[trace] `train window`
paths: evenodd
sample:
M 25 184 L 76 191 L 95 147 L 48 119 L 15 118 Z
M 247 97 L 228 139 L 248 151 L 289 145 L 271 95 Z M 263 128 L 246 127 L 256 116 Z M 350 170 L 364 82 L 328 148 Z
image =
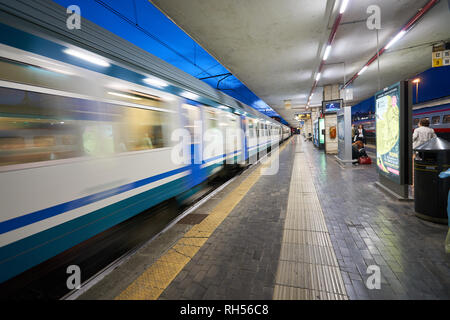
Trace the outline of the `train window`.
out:
M 434 124 L 440 124 L 440 116 L 433 116 L 432 119 L 431 123 Z
M 450 114 L 447 114 L 443 116 L 443 121 L 441 122 L 446 123 L 450 123 Z
M 136 108 L 125 108 L 124 112 L 125 114 L 125 120 L 121 127 L 126 129 L 121 132 L 121 136 L 125 142 L 127 147 L 127 151 L 137 151 L 164 147 L 163 131 L 162 126 L 163 124 L 162 113 L 160 112 Z M 108 130 L 110 130 L 112 135 L 112 127 L 108 127 Z M 111 140 L 112 143 L 112 136 Z
M 37 147 L 50 147 L 55 145 L 55 137 L 53 136 L 37 136 L 33 137 L 34 146 Z
M 207 130 L 209 129 L 218 128 L 219 124 L 218 115 L 213 108 L 207 107 L 205 109 L 205 119 L 206 125 L 205 129 Z
M 199 107 L 187 104 L 184 104 L 183 107 L 184 112 L 183 113 L 185 120 L 185 126 L 183 127 L 189 131 L 191 139 L 192 139 L 191 142 L 196 144 L 200 143 L 201 139 L 201 134 L 200 130 L 196 130 L 200 124 L 201 118 L 200 109 Z
M 55 63 L 47 60 L 45 57 L 37 58 L 30 56 L 33 60 L 32 64 L 0 58 L 0 79 L 18 83 L 20 83 L 66 91 L 90 95 L 95 94 L 104 99 L 113 100 L 153 107 L 166 108 L 170 106 L 156 93 L 151 94 L 129 89 L 125 92 L 118 91 L 114 89 L 108 89 L 103 91 L 93 90 L 101 84 L 98 79 L 83 75 L 68 68 L 62 65 L 55 67 Z M 54 68 L 47 68 L 50 64 Z
M 249 120 L 248 133 L 249 131 L 249 138 L 253 138 L 254 136 L 254 125 L 252 120 Z
M 23 149 L 25 145 L 25 139 L 22 137 L 0 137 L 0 150 Z M 1 118 L 0 120 L 0 129 L 1 127 Z
M 413 123 L 414 126 L 417 126 L 420 120 L 419 118 L 414 118 Z
M 160 148 L 168 145 L 164 134 L 165 112 L 129 107 L 83 99 L 67 97 L 0 87 L 0 94 L 2 101 L 0 108 L 0 166 L 53 160 L 64 159 L 86 156 L 109 155 L 117 153 Z

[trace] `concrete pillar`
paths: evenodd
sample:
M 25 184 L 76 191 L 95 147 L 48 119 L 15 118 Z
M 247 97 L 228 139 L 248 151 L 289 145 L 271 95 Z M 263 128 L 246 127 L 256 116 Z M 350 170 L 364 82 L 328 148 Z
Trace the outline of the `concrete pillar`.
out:
M 338 147 L 337 124 L 337 114 L 325 114 L 325 152 L 328 154 L 338 154 Z M 323 100 L 333 100 L 340 99 L 340 95 L 339 84 L 330 85 L 324 86 L 323 93 Z M 334 138 L 330 137 L 332 132 L 335 132 L 336 134 Z

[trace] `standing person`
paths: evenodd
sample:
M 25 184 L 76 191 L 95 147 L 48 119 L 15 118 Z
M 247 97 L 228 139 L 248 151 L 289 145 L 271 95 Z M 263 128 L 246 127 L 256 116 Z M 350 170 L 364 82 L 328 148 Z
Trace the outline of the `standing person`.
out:
M 413 137 L 413 149 L 414 149 L 428 141 L 436 137 L 436 135 L 433 129 L 429 127 L 430 121 L 426 118 L 424 118 L 420 120 L 418 128 L 414 130 Z
M 424 118 L 420 120 L 418 127 L 414 130 L 413 137 L 412 142 L 413 140 L 413 149 L 414 149 L 432 139 L 436 137 L 436 135 L 433 129 L 429 127 L 430 121 L 426 118 Z M 414 169 L 414 160 L 416 156 L 416 152 L 413 152 L 412 156 L 413 166 L 412 166 Z M 415 170 L 413 170 L 412 188 L 413 186 L 414 188 L 414 182 L 415 178 L 414 175 Z
M 352 136 L 352 140 L 353 142 L 357 140 L 355 138 L 356 134 L 356 130 L 357 132 L 355 124 L 352 124 L 352 130 L 351 132 Z
M 356 132 L 356 141 L 360 141 L 364 144 L 366 144 L 366 133 L 364 128 L 362 124 L 360 124 Z

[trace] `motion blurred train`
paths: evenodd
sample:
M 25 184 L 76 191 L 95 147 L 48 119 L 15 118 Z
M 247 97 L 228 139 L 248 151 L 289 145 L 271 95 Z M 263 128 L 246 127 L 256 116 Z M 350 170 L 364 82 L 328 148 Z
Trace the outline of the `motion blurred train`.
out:
M 66 26 L 66 8 L 50 5 L 51 1 L 9 1 L 10 6 L 0 3 L 0 244 L 0 283 L 5 281 L 162 202 L 180 196 L 230 165 L 244 165 L 257 155 L 264 154 L 291 136 L 290 128 L 262 114 L 84 19 L 81 30 L 69 30 Z M 182 155 L 179 162 L 174 155 Z M 187 141 L 183 132 L 189 132 Z
M 418 127 L 418 124 L 421 119 L 426 118 L 430 123 L 430 127 L 433 128 L 437 136 L 445 139 L 450 141 L 450 102 L 434 101 L 436 102 L 429 102 L 421 106 L 415 107 L 413 110 L 413 127 L 414 129 Z

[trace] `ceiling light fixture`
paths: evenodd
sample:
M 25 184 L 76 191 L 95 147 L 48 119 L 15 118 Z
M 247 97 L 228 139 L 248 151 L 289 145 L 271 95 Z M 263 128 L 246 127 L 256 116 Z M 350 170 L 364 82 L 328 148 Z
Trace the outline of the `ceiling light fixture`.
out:
M 367 64 L 366 66 L 365 66 L 358 72 L 358 76 L 364 73 L 368 68 Z
M 385 48 L 386 50 L 388 49 L 395 43 L 405 35 L 406 31 L 404 30 L 401 31 L 387 44 Z
M 325 51 L 323 59 L 325 61 L 327 60 L 331 51 L 331 45 L 328 45 Z
M 67 54 L 94 64 L 104 67 L 109 67 L 110 65 L 107 61 L 97 56 L 92 55 L 94 54 L 89 54 L 78 50 L 70 49 L 65 49 L 63 52 Z
M 319 80 L 321 76 L 321 73 L 319 72 L 316 77 L 316 81 L 320 81 Z
M 343 1 L 340 8 L 340 14 L 343 14 L 345 11 L 347 7 L 349 0 L 343 0 Z

